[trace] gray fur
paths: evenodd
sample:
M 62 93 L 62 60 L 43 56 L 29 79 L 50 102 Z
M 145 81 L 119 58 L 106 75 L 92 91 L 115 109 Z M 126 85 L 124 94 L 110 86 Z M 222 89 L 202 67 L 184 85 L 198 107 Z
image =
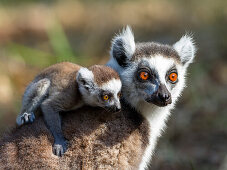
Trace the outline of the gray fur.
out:
M 48 92 L 48 91 L 50 84 L 50 80 L 45 78 L 43 79 L 42 79 L 37 82 L 32 82 L 26 89 L 23 97 L 21 113 L 18 115 L 16 121 L 18 125 L 21 125 L 25 123 L 31 123 L 34 121 L 35 117 L 34 113 L 45 98 Z
M 127 64 L 129 60 L 132 56 L 135 50 L 135 46 L 134 37 L 131 29 L 128 25 L 125 29 L 123 29 L 122 33 L 121 33 L 113 38 L 112 43 L 112 45 L 110 53 L 112 57 L 116 59 L 120 66 L 121 65 L 123 67 L 127 66 Z
M 145 56 L 149 57 L 152 56 L 159 54 L 164 56 L 165 57 L 169 57 L 173 58 L 180 63 L 180 57 L 175 49 L 170 46 L 171 45 L 166 45 L 152 42 L 149 42 L 145 43 L 136 43 L 136 49 L 134 54 L 133 55 L 132 60 L 138 60 L 139 58 L 143 58 Z
M 127 28 L 127 31 L 123 30 L 122 34 L 115 36 L 110 53 L 112 54 L 110 61 L 106 64 L 115 69 L 120 75 L 122 82 L 122 89 L 123 97 L 128 104 L 142 114 L 149 123 L 150 130 L 148 146 L 146 148 L 140 164 L 139 169 L 143 169 L 147 167 L 150 160 L 158 138 L 165 127 L 165 122 L 170 114 L 170 110 L 173 108 L 185 85 L 185 77 L 188 65 L 193 61 L 195 53 L 195 46 L 192 37 L 187 35 L 182 37 L 179 41 L 172 46 L 151 42 L 142 43 L 126 42 L 122 43 L 125 36 L 129 39 L 134 40 L 133 33 L 128 33 L 132 30 Z M 135 44 L 135 49 L 130 56 L 124 54 L 125 46 L 130 46 L 130 44 Z M 139 75 L 144 70 L 149 76 L 149 78 L 145 80 L 141 79 Z M 177 74 L 177 80 L 173 83 L 169 77 L 171 73 Z
M 32 123 L 35 118 L 34 114 L 38 108 L 41 108 L 44 118 L 46 124 L 48 128 L 51 132 L 54 138 L 53 153 L 60 156 L 66 151 L 67 147 L 67 143 L 62 133 L 61 121 L 59 113 L 64 111 L 68 111 L 79 108 L 86 104 L 93 106 L 99 106 L 104 108 L 113 109 L 119 109 L 120 107 L 119 97 L 117 95 L 121 89 L 119 88 L 114 91 L 108 90 L 108 88 L 119 85 L 119 82 L 121 88 L 121 83 L 118 75 L 115 71 L 108 67 L 104 66 L 99 66 L 93 67 L 94 74 L 97 69 L 102 69 L 109 78 L 104 81 L 99 85 L 95 82 L 94 75 L 92 71 L 86 68 L 84 68 L 72 63 L 65 62 L 63 63 L 55 64 L 43 70 L 28 86 L 25 91 L 23 98 L 22 107 L 22 111 L 18 116 L 16 121 L 19 126 L 28 123 Z M 108 102 L 104 102 L 100 100 L 101 94 L 106 91 L 110 91 L 114 98 L 112 103 Z M 116 74 L 118 78 L 117 82 L 115 82 Z M 113 85 L 108 87 L 107 89 L 105 85 Z M 111 77 L 111 76 L 114 71 L 115 75 Z M 95 76 L 101 76 L 100 74 Z
M 121 66 L 112 56 L 111 60 L 108 64 L 116 69 L 121 75 L 121 79 L 123 83 L 123 96 L 122 111 L 117 114 L 110 115 L 101 109 L 88 107 L 82 108 L 65 115 L 63 120 L 64 134 L 70 141 L 70 146 L 67 153 L 60 159 L 56 158 L 51 154 L 50 143 L 51 139 L 48 132 L 44 126 L 42 118 L 36 121 L 33 125 L 15 129 L 6 135 L 6 137 L 2 140 L 0 150 L 0 166 L 7 169 L 12 168 L 25 169 L 29 167 L 35 169 L 129 169 L 136 169 L 143 170 L 147 168 L 158 139 L 165 128 L 165 124 L 170 114 L 185 85 L 185 77 L 188 64 L 194 59 L 194 54 L 187 50 L 189 46 L 183 42 L 173 47 L 180 56 L 180 61 L 186 61 L 183 65 L 177 62 L 175 58 L 161 55 L 163 54 L 144 55 L 136 60 L 129 60 L 127 67 Z M 159 92 L 168 90 L 171 94 L 173 102 L 164 107 L 159 107 L 154 103 L 147 101 L 145 95 L 150 96 L 158 91 L 159 88 Z M 137 74 L 140 69 L 145 67 L 155 76 L 150 78 L 149 82 L 139 80 Z M 171 70 L 178 72 L 178 80 L 174 85 L 169 81 L 168 76 Z M 31 134 L 26 134 L 29 129 Z M 182 53 L 185 58 L 182 59 Z M 62 82 L 59 79 L 58 83 Z

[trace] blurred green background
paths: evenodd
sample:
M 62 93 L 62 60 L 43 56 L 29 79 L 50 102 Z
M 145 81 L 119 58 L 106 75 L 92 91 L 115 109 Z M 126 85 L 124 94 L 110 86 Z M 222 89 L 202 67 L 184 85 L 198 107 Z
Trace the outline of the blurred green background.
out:
M 15 119 L 20 109 L 22 95 L 26 86 L 41 69 L 57 62 L 64 61 L 71 61 L 86 66 L 96 63 L 103 64 L 108 61 L 111 38 L 126 25 L 131 25 L 134 31 L 136 41 L 155 41 L 172 44 L 187 32 L 192 32 L 198 47 L 198 52 L 194 64 L 190 66 L 188 77 L 187 86 L 168 123 L 168 127 L 158 143 L 152 164 L 151 169 L 166 170 L 227 170 L 227 63 L 227 0 L 193 0 L 189 1 L 177 0 L 160 0 L 142 1 L 130 0 L 126 1 L 118 0 L 113 1 L 107 0 L 62 1 L 52 0 L 0 0 L 0 134 L 15 123 Z

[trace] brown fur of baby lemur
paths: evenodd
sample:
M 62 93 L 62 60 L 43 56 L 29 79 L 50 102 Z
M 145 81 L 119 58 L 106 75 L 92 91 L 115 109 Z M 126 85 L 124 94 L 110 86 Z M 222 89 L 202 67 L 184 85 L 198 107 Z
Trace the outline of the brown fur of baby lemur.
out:
M 53 150 L 54 154 L 61 156 L 65 152 L 67 147 L 67 143 L 62 133 L 61 124 L 61 120 L 59 114 L 60 112 L 67 111 L 82 107 L 85 104 L 93 106 L 107 107 L 108 109 L 112 108 L 116 109 L 120 109 L 120 103 L 118 94 L 120 90 L 121 86 L 120 79 L 118 75 L 114 70 L 109 67 L 102 65 L 95 65 L 88 68 L 88 69 L 72 63 L 67 62 L 63 62 L 51 66 L 45 69 L 38 74 L 35 78 L 28 86 L 25 91 L 23 98 L 22 108 L 20 113 L 17 118 L 17 124 L 21 126 L 26 123 L 32 123 L 35 118 L 34 113 L 37 109 L 41 109 L 44 116 L 45 123 L 52 133 L 54 137 L 54 141 Z M 106 88 L 106 84 L 115 86 L 119 85 L 118 89 L 110 89 Z M 111 100 L 102 100 L 103 95 L 112 95 Z

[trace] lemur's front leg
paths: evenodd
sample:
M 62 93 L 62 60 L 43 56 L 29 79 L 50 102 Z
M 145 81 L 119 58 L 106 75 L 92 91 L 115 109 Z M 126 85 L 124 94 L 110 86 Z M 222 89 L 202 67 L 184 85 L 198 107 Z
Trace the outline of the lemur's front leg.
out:
M 67 142 L 64 137 L 62 131 L 61 126 L 61 122 L 59 112 L 55 110 L 53 106 L 50 105 L 52 104 L 51 100 L 47 100 L 42 103 L 41 107 L 44 117 L 45 122 L 47 126 L 51 132 L 54 138 L 53 151 L 54 154 L 58 156 L 62 156 L 65 151 L 66 151 L 67 147 Z

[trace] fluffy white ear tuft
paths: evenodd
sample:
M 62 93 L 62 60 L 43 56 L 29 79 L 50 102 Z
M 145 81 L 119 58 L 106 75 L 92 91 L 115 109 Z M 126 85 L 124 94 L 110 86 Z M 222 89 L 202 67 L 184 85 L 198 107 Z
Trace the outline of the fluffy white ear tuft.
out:
M 192 36 L 185 34 L 187 35 L 185 35 L 177 42 L 173 45 L 174 48 L 178 53 L 181 59 L 182 64 L 186 66 L 187 66 L 191 63 L 192 63 L 193 60 L 196 52 L 196 49 L 194 41 L 192 37 Z
M 126 28 L 122 30 L 122 32 L 114 37 L 112 41 L 112 45 L 110 53 L 112 57 L 116 59 L 119 65 L 124 66 L 128 65 L 127 64 L 127 60 L 128 60 L 131 58 L 135 51 L 135 47 L 134 36 L 132 31 L 130 27 L 131 26 L 127 26 Z
M 88 90 L 94 87 L 94 74 L 91 72 L 93 71 L 91 71 L 86 68 L 82 67 L 83 68 L 80 68 L 77 74 L 76 79 L 79 85 L 79 86 L 83 86 L 84 87 Z
M 123 46 L 125 50 L 126 55 L 127 57 L 131 57 L 134 53 L 135 51 L 135 47 L 134 36 L 132 30 L 130 26 L 126 26 L 126 27 L 119 36 L 119 38 L 120 36 L 123 42 Z

